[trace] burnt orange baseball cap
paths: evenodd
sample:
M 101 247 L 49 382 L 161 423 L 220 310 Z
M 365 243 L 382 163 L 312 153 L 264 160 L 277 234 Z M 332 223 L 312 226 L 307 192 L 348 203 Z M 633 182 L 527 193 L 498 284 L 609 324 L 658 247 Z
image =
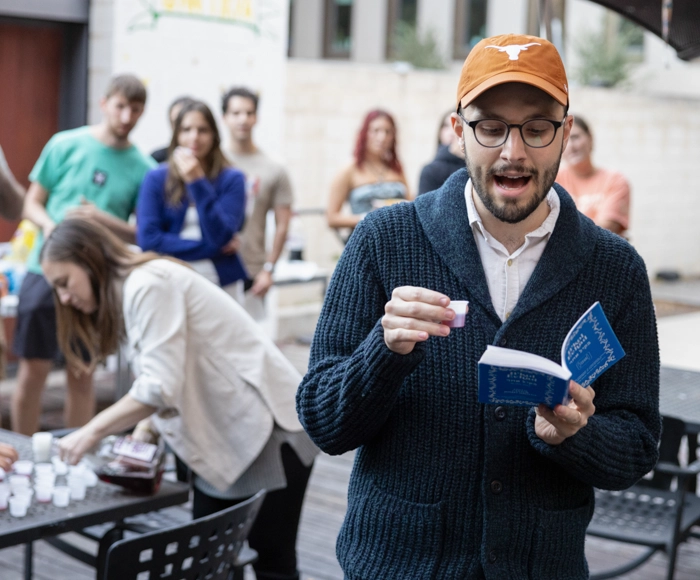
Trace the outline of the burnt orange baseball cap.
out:
M 470 52 L 462 68 L 457 95 L 457 103 L 465 107 L 482 93 L 495 86 L 511 82 L 518 82 L 535 86 L 548 94 L 564 106 L 568 106 L 568 85 L 565 69 L 559 53 L 553 44 L 546 40 L 535 36 L 509 34 L 482 39 Z

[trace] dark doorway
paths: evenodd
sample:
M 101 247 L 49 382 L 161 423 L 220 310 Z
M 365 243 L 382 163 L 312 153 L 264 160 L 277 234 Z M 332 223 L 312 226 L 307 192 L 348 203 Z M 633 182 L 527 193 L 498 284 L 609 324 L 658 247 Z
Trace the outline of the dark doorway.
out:
M 82 125 L 86 118 L 86 82 L 87 76 L 86 49 L 87 27 L 83 25 L 12 19 L 2 19 L 0 23 L 0 122 L 0 142 L 10 167 L 19 182 L 28 187 L 28 175 L 47 141 L 57 131 Z M 0 219 L 0 242 L 9 240 L 18 224 Z

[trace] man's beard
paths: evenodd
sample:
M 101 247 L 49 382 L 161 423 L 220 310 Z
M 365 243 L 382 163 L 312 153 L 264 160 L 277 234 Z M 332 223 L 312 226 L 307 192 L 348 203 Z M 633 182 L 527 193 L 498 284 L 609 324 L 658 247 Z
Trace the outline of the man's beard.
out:
M 551 166 L 545 169 L 543 173 L 534 168 L 528 169 L 521 165 L 504 165 L 489 169 L 485 175 L 481 167 L 471 166 L 467 156 L 466 164 L 474 189 L 487 210 L 500 221 L 513 224 L 523 221 L 533 213 L 547 196 L 557 175 L 561 157 Z M 536 186 L 535 194 L 530 200 L 505 200 L 502 205 L 496 205 L 495 198 L 488 193 L 487 183 L 493 180 L 495 175 L 504 173 L 509 171 L 529 176 Z

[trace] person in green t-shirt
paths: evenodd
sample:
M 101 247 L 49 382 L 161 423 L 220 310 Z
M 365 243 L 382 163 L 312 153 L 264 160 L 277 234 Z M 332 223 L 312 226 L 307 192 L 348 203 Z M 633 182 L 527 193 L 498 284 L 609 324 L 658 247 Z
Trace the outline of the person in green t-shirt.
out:
M 55 226 L 66 217 L 80 217 L 101 224 L 127 242 L 135 243 L 135 227 L 127 222 L 135 208 L 140 185 L 145 173 L 155 165 L 154 161 L 140 152 L 129 140 L 129 135 L 143 113 L 146 100 L 146 90 L 142 82 L 133 75 L 120 75 L 112 79 L 100 103 L 103 118 L 99 124 L 61 132 L 53 136 L 44 148 L 30 175 L 31 184 L 26 195 L 23 215 L 42 229 L 27 261 L 27 274 L 20 291 L 17 320 L 13 348 L 19 359 L 17 385 L 12 397 L 11 411 L 12 429 L 24 434 L 31 434 L 38 430 L 41 407 L 41 395 L 46 379 L 58 352 L 53 292 L 43 276 L 38 259 L 44 239 L 48 237 Z M 66 427 L 82 426 L 94 416 L 95 400 L 91 376 L 67 367 L 67 393 L 64 415 Z

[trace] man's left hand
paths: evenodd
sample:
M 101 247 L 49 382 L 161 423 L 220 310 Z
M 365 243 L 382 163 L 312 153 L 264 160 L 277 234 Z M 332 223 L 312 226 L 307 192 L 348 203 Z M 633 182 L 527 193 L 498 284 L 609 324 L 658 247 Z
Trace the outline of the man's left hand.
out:
M 264 297 L 273 283 L 272 273 L 262 270 L 255 276 L 253 284 L 250 291 L 256 296 L 260 297 Z
M 553 410 L 542 404 L 538 406 L 536 410 L 535 431 L 538 437 L 550 445 L 558 445 L 587 425 L 589 419 L 595 412 L 593 401 L 595 393 L 592 387 L 585 388 L 570 380 L 569 389 L 571 400 L 567 406 L 557 405 Z
M 74 207 L 67 210 L 67 217 L 76 218 L 93 221 L 98 221 L 103 212 L 94 205 L 83 198 L 80 206 Z

